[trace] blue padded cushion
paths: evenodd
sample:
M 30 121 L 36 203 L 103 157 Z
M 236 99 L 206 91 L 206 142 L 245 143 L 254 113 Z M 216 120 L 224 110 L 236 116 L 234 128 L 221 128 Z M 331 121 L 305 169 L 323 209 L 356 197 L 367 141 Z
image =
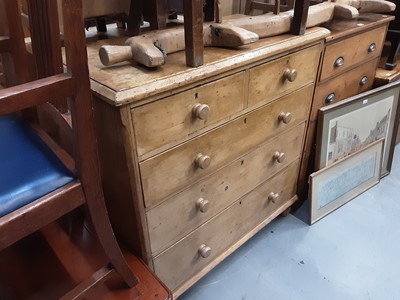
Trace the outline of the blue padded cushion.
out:
M 69 171 L 40 138 L 33 129 L 17 116 L 0 116 L 0 217 L 5 215 L 45 195 L 70 182 L 75 179 Z

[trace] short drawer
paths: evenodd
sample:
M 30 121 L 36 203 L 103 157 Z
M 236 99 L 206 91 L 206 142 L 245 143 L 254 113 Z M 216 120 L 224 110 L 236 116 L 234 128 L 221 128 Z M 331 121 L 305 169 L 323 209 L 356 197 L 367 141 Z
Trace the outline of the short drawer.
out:
M 322 65 L 320 79 L 322 81 L 330 77 L 340 73 L 363 62 L 380 56 L 384 41 L 386 30 L 386 25 L 375 29 L 343 40 L 326 46 L 325 52 Z
M 189 279 L 225 252 L 230 247 L 239 242 L 241 244 L 245 242 L 242 238 L 251 231 L 258 225 L 275 213 L 288 201 L 295 196 L 296 190 L 296 181 L 298 170 L 298 160 L 289 167 L 270 180 L 265 182 L 261 185 L 226 209 L 202 226 L 197 229 L 173 246 L 161 254 L 153 260 L 155 272 L 166 285 L 172 290 L 174 290 L 185 281 Z
M 244 108 L 244 93 L 245 79 L 244 72 L 242 72 L 192 89 L 166 98 L 138 108 L 132 109 L 132 114 L 138 153 L 139 157 L 147 152 L 189 136 L 200 129 L 211 126 L 219 121 L 229 118 L 233 114 L 240 111 Z
M 250 69 L 249 88 L 248 106 L 251 106 L 261 102 L 266 103 L 270 102 L 279 97 L 315 81 L 322 46 L 318 45 L 313 47 L 306 49 L 273 61 Z
M 313 84 L 240 117 L 203 135 L 142 162 L 139 164 L 141 175 L 145 206 L 151 207 L 159 203 L 170 194 L 180 191 L 202 178 L 208 175 L 242 155 L 250 151 L 268 139 L 304 121 L 308 116 L 313 88 Z
M 277 137 L 272 139 L 260 147 L 213 174 L 195 183 L 180 193 L 174 196 L 147 212 L 147 219 L 152 253 L 155 255 L 183 237 L 208 220 L 238 199 L 249 192 L 264 181 L 273 176 L 299 158 L 304 134 L 305 121 L 294 128 L 284 132 Z M 280 160 L 274 158 L 277 154 L 282 156 Z M 172 216 L 179 216 L 179 218 L 171 217 Z
M 376 67 L 378 63 L 379 58 L 378 58 L 361 65 L 317 86 L 315 93 L 313 105 L 319 108 L 358 94 L 371 89 L 374 79 Z

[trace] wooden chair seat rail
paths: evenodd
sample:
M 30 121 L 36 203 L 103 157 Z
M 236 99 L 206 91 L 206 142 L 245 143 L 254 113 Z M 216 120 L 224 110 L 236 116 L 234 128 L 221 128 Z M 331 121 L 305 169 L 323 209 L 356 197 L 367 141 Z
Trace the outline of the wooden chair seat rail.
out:
M 9 214 L 4 217 L 0 218 L 0 226 L 2 234 L 0 236 L 0 250 L 4 249 L 24 237 L 47 225 L 85 203 L 85 198 L 80 181 L 75 181 L 64 187 L 61 190 L 57 190 Z M 47 213 L 46 217 L 43 216 L 43 210 Z

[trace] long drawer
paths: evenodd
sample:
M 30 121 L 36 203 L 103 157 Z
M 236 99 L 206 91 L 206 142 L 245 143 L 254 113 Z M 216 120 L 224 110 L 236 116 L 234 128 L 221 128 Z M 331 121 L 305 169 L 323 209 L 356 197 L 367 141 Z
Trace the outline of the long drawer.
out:
M 377 58 L 361 65 L 347 72 L 321 84 L 317 86 L 314 97 L 313 106 L 317 106 L 319 108 L 324 106 L 358 94 L 368 90 L 372 87 L 374 79 L 375 71 L 379 58 Z
M 267 103 L 272 101 L 283 95 L 295 90 L 315 81 L 320 55 L 321 47 L 318 45 L 281 58 L 268 63 L 255 67 L 250 70 L 249 83 L 248 107 L 262 102 Z
M 240 156 L 250 151 L 268 139 L 306 120 L 308 116 L 313 87 L 309 85 L 274 102 L 264 106 L 194 139 L 140 163 L 140 168 L 145 205 L 147 207 L 151 207 L 161 202 L 164 198 L 173 193 L 181 190 L 203 177 L 210 174 Z
M 341 41 L 327 46 L 325 52 L 321 70 L 320 80 L 322 81 L 330 77 L 340 73 L 368 60 L 379 57 L 383 46 L 385 35 L 386 25 L 366 32 L 362 34 L 359 34 Z
M 202 180 L 197 182 L 178 194 L 165 201 L 147 212 L 147 219 L 152 253 L 155 255 L 183 237 L 235 201 L 278 172 L 300 157 L 305 125 L 305 121 L 294 128 L 284 132 L 277 137 L 237 160 L 233 163 Z M 284 159 L 279 162 L 273 159 L 276 152 L 284 154 Z M 170 217 L 175 215 L 179 216 L 179 218 Z
M 267 181 L 239 200 L 205 224 L 197 229 L 173 246 L 154 259 L 154 266 L 155 272 L 166 285 L 172 290 L 176 289 L 182 283 L 194 275 L 220 255 L 269 216 L 275 212 L 289 200 L 295 196 L 296 183 L 299 161 L 296 161 L 278 175 Z M 270 193 L 279 195 L 273 200 L 269 199 Z
M 143 106 L 132 110 L 132 114 L 138 153 L 139 157 L 148 152 L 163 146 L 177 141 L 182 138 L 187 137 L 198 130 L 206 127 L 210 127 L 214 124 L 229 117 L 235 113 L 240 111 L 244 108 L 245 82 L 244 71 L 234 75 L 228 76 L 224 78 L 189 90 Z

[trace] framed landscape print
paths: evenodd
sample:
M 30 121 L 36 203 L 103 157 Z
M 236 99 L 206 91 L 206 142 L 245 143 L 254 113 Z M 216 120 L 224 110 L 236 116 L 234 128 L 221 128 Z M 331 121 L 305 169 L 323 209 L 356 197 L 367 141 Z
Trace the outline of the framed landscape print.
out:
M 381 139 L 368 145 L 362 149 L 346 157 L 317 172 L 310 175 L 310 187 L 309 191 L 310 207 L 310 224 L 312 224 L 346 203 L 371 187 L 380 181 L 384 140 Z
M 363 148 L 381 138 L 385 139 L 384 146 L 382 164 L 382 176 L 387 175 L 390 171 L 394 148 L 395 144 L 396 132 L 398 125 L 400 81 L 398 81 L 356 96 L 349 99 L 320 109 L 318 119 L 316 169 L 319 170 L 334 163 L 347 156 Z

